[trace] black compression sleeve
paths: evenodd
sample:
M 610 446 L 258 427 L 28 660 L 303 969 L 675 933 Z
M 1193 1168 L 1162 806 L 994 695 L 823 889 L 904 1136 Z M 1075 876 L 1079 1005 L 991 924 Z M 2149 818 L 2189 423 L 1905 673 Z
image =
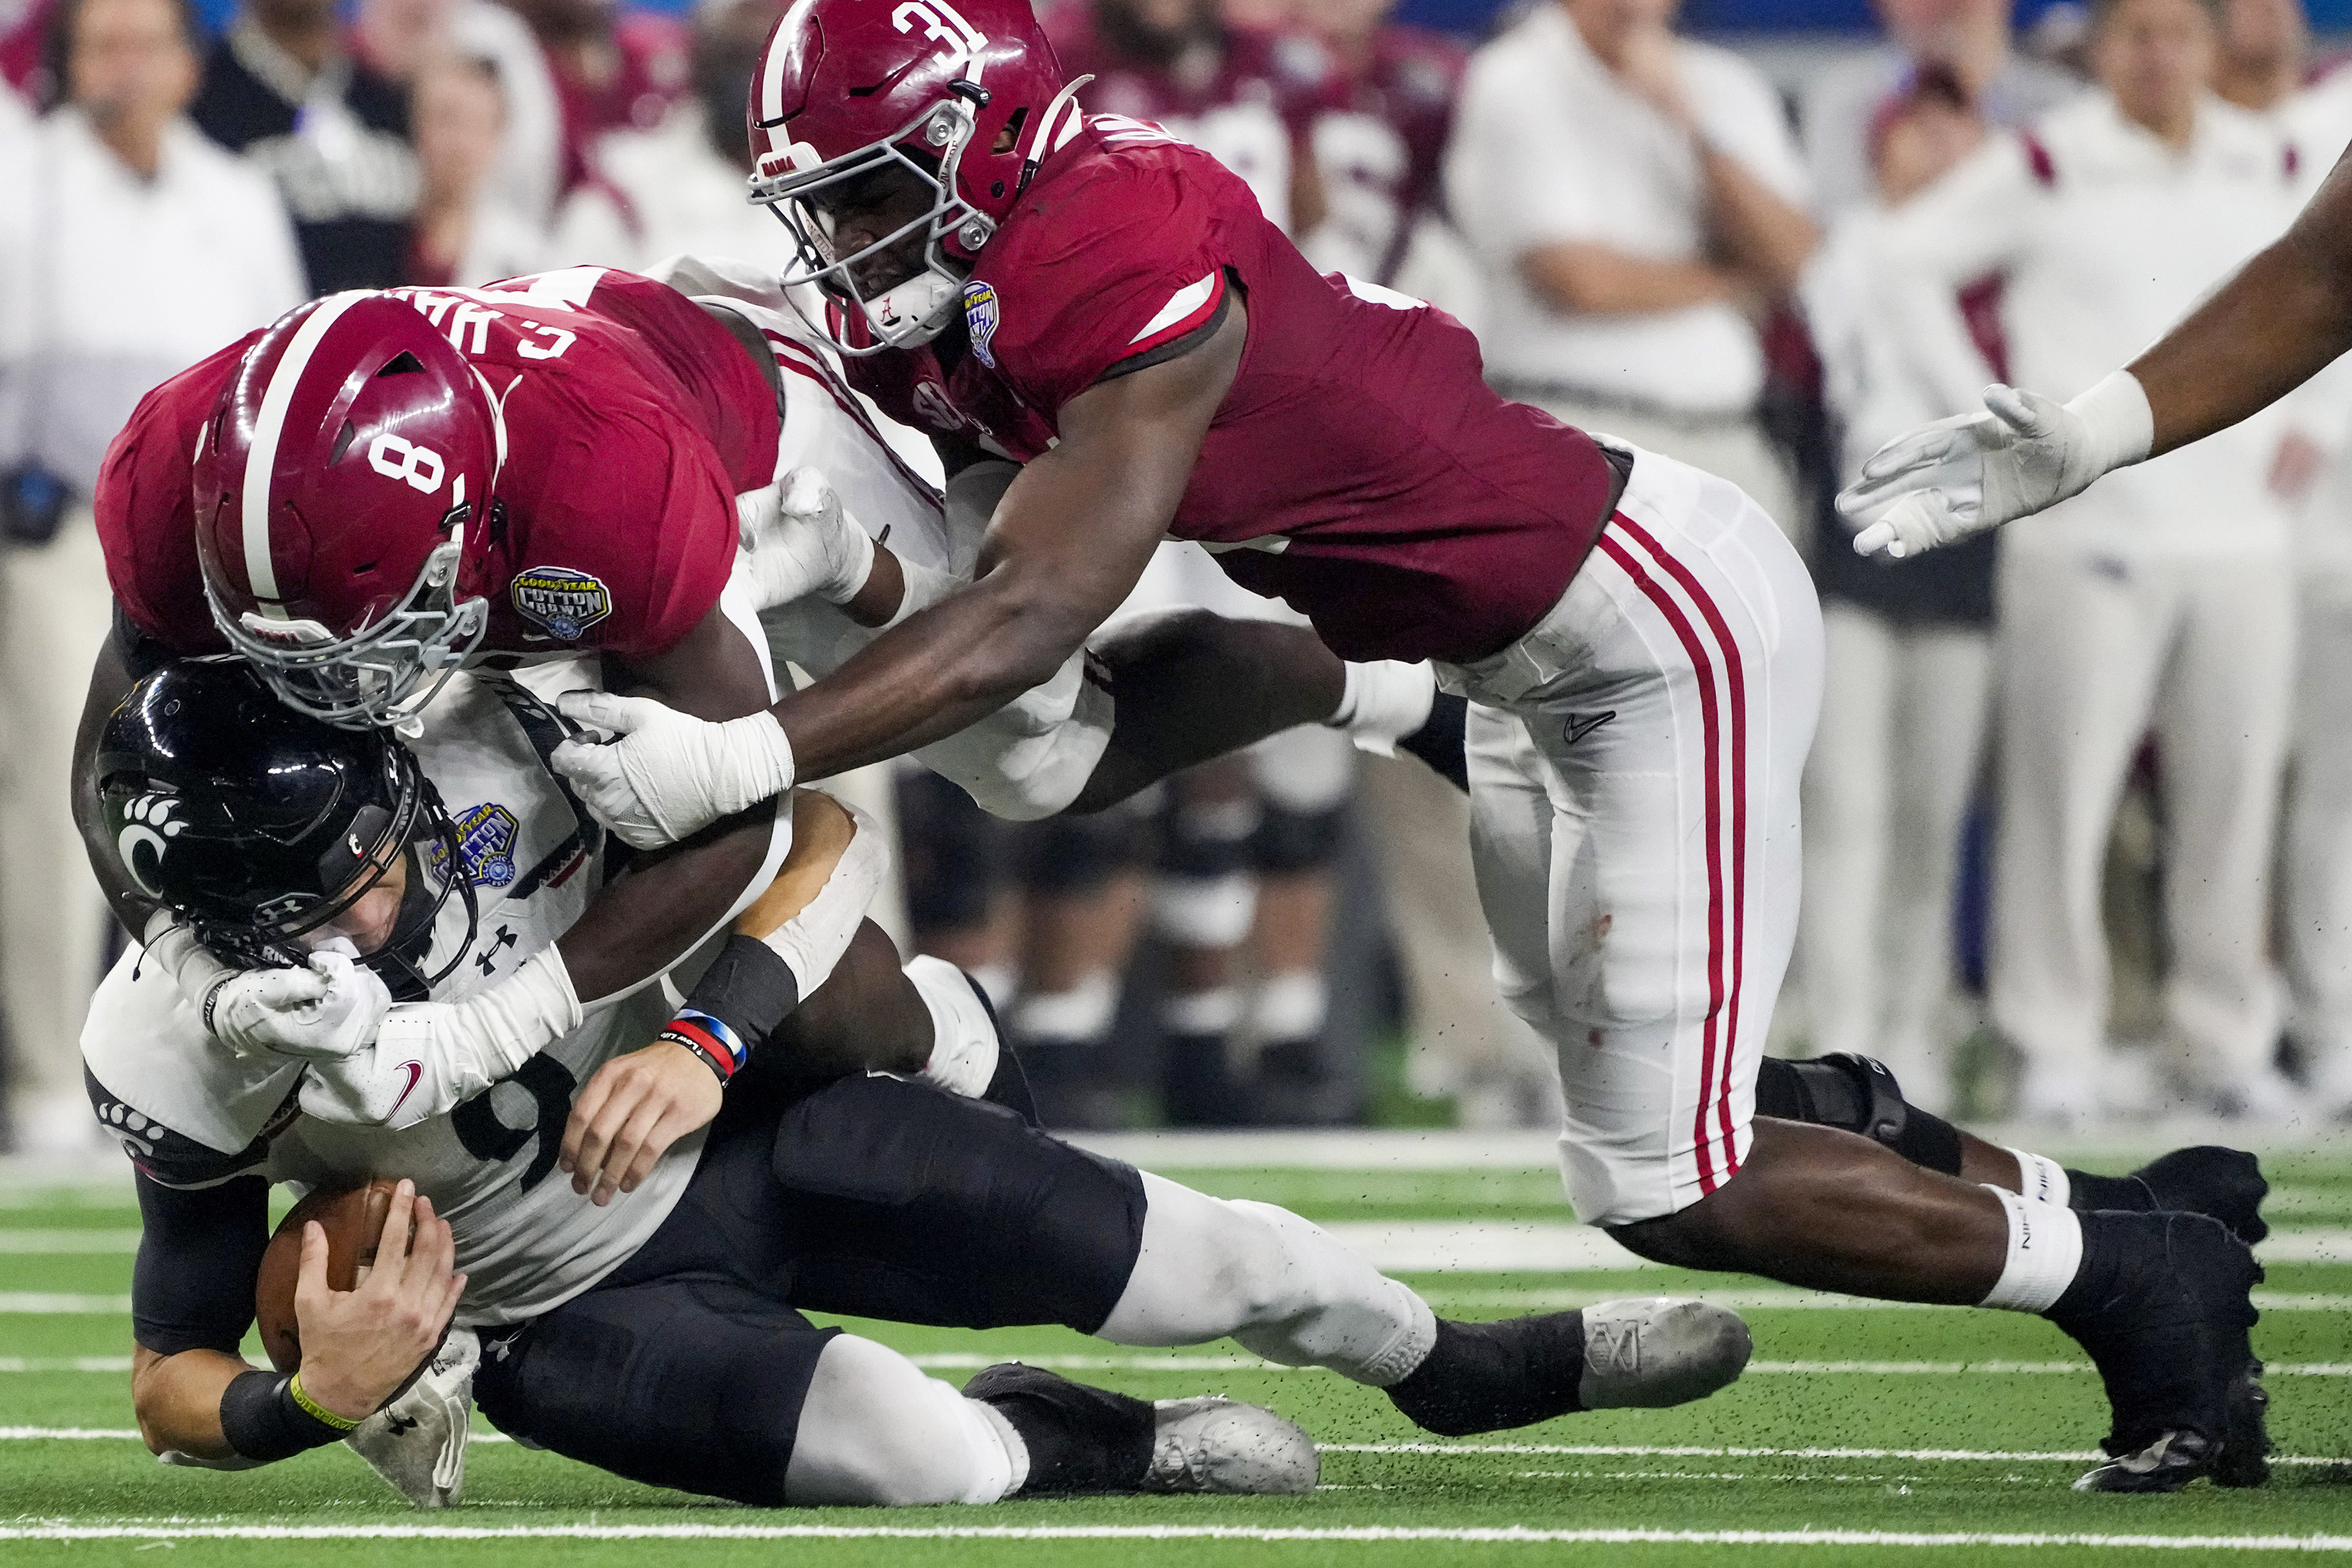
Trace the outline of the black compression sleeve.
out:
M 292 1392 L 293 1375 L 256 1370 L 238 1375 L 225 1390 L 218 1411 L 223 1433 L 231 1448 L 246 1458 L 268 1463 L 340 1440 L 357 1424 L 334 1424 L 311 1413 Z
M 135 1180 L 143 1225 L 134 1269 L 131 1298 L 136 1343 L 162 1355 L 201 1347 L 235 1354 L 254 1315 L 255 1280 L 268 1240 L 266 1180 L 258 1175 L 240 1176 L 213 1186 L 185 1191 L 165 1186 L 140 1172 Z

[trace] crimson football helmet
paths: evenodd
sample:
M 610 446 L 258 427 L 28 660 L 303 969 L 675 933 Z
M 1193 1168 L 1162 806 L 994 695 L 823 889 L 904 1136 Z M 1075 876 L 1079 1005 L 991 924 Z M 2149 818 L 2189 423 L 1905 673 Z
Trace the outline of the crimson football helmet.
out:
M 1068 82 L 1027 0 L 794 0 L 763 47 L 749 104 L 752 201 L 771 206 L 793 234 L 799 256 L 784 284 L 815 283 L 837 308 L 820 329 L 850 356 L 928 343 L 954 318 L 972 263 L 1046 155 L 1076 134 L 1081 116 L 1072 96 L 1087 78 Z M 847 183 L 896 166 L 910 172 L 933 193 L 928 212 L 850 254 L 837 254 L 825 198 Z M 851 269 L 921 233 L 922 270 L 868 298 L 860 295 Z
M 208 606 L 218 630 L 290 706 L 330 724 L 360 728 L 396 722 L 423 707 L 478 645 L 488 628 L 488 602 L 478 581 L 505 435 L 497 400 L 446 338 L 412 303 L 398 296 L 356 290 L 310 302 L 279 319 L 245 355 L 200 438 L 194 474 L 197 542 Z

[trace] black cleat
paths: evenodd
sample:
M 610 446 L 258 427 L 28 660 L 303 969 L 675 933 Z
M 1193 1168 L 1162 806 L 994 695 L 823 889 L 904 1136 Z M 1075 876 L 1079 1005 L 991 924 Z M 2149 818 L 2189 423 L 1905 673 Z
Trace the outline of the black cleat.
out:
M 2270 1188 L 2252 1153 L 2206 1145 L 2172 1151 L 2132 1173 L 2131 1178 L 2145 1186 L 2158 1210 L 2184 1210 L 2210 1216 L 2224 1224 L 2240 1240 L 2251 1246 L 2265 1239 L 2270 1230 L 2259 1209 Z
M 1737 1379 L 1746 1364 L 1752 1344 L 1744 1321 L 1727 1310 L 1696 1301 L 1650 1298 L 1605 1301 L 1586 1309 L 1469 1324 L 1439 1319 L 1436 1343 L 1419 1368 L 1387 1392 L 1399 1409 L 1422 1428 L 1450 1437 L 1522 1427 L 1578 1410 L 1667 1406 L 1704 1397 Z
M 2105 1213 L 2085 1218 L 2100 1229 L 2095 1245 L 2113 1260 L 2095 1277 L 2088 1268 L 2049 1316 L 2089 1354 L 2102 1376 L 2114 1423 L 2101 1448 L 2113 1458 L 2078 1479 L 2077 1490 L 2129 1492 L 2173 1491 L 2203 1476 L 2234 1486 L 2259 1485 L 2266 1476 L 2265 1396 L 2247 1333 L 2258 1317 L 2249 1292 L 2263 1277 L 2250 1250 L 2210 1217 L 2186 1213 Z

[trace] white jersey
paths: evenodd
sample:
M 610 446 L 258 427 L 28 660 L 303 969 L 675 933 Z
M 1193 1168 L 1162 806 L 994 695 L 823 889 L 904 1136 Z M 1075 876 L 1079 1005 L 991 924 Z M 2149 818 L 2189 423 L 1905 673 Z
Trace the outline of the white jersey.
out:
M 605 1060 L 649 1043 L 669 1014 L 657 987 L 592 1014 L 582 1026 L 455 1111 L 399 1132 L 322 1121 L 301 1113 L 296 1097 L 305 1066 L 296 1060 L 243 1060 L 211 1037 L 173 979 L 133 946 L 106 977 L 90 1007 L 81 1047 L 100 1118 L 145 1176 L 168 1186 L 205 1186 L 253 1173 L 301 1188 L 349 1186 L 371 1177 L 410 1177 L 454 1228 L 457 1268 L 469 1277 L 456 1321 L 477 1327 L 530 1319 L 584 1291 L 633 1254 L 666 1218 L 690 1176 L 702 1145 L 699 1132 L 672 1146 L 638 1190 L 601 1209 L 576 1194 L 554 1166 L 574 1094 Z M 458 855 L 478 903 L 478 925 L 459 965 L 433 989 L 435 1001 L 457 1001 L 505 977 L 572 924 L 602 884 L 595 834 L 542 761 L 562 733 L 554 720 L 518 695 L 511 709 L 496 682 L 459 675 L 425 715 L 423 734 L 409 743 L 458 830 Z M 593 660 L 538 667 L 516 680 L 542 698 L 597 683 Z M 453 899 L 443 908 L 425 972 L 447 962 L 466 936 L 462 902 Z

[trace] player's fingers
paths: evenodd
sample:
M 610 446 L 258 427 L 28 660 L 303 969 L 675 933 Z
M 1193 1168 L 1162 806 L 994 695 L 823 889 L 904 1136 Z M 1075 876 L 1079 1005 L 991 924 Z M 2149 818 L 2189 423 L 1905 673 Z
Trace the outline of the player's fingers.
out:
M 328 1294 L 327 1274 L 329 1249 L 323 1227 L 316 1220 L 305 1221 L 300 1240 L 296 1292 L 297 1308 L 318 1303 Z
M 290 1010 L 315 1001 L 327 994 L 331 983 L 328 976 L 308 967 L 273 969 L 262 972 L 253 982 L 252 996 L 260 1005 L 270 1010 Z
M 625 1194 L 634 1192 L 650 1175 L 662 1157 L 681 1135 L 693 1127 L 692 1117 L 680 1107 L 673 1105 L 665 1112 L 638 1146 L 620 1178 L 619 1190 Z
M 2030 436 L 2046 434 L 2050 424 L 2049 411 L 2029 394 L 2004 384 L 1996 383 L 1987 387 L 1982 394 L 1986 408 L 2002 423 L 2020 434 Z
M 444 1287 L 437 1311 L 437 1327 L 446 1328 L 462 1298 L 467 1277 L 460 1272 L 450 1276 Z
M 617 1061 L 608 1062 L 593 1075 L 576 1101 L 567 1121 L 558 1159 L 559 1167 L 568 1176 L 577 1170 L 585 1139 L 594 1120 L 612 1093 L 618 1064 Z
M 1895 556 L 1899 549 L 1899 538 L 1892 526 L 1883 520 L 1867 526 L 1853 537 L 1853 547 L 1856 554 L 1867 557 L 1884 553 Z
M 409 1237 L 415 1216 L 416 1195 L 414 1182 L 404 1177 L 396 1186 L 387 1210 L 373 1264 L 363 1288 L 377 1287 L 388 1293 L 396 1293 L 409 1273 Z
M 646 1088 L 633 1074 L 620 1085 L 583 1131 L 572 1178 L 575 1192 L 585 1195 L 591 1191 L 606 1162 L 614 1141 L 645 1098 Z
M 436 1215 L 432 1217 L 426 1228 L 419 1232 L 419 1250 L 423 1252 L 423 1266 L 417 1272 L 424 1288 L 429 1291 L 436 1289 L 455 1272 L 454 1230 L 448 1222 Z
M 668 1106 L 657 1097 L 648 1095 L 615 1138 L 591 1200 L 600 1207 L 608 1204 L 619 1190 L 622 1176 L 633 1163 L 637 1153 L 658 1124 Z
M 661 706 L 644 699 L 629 697 L 612 693 L 583 690 L 564 693 L 557 699 L 561 715 L 584 727 L 621 735 L 631 733 L 643 723 L 648 710 Z
M 822 512 L 831 497 L 829 485 L 822 472 L 814 467 L 803 466 L 793 471 L 786 476 L 782 501 L 782 511 L 806 516 Z

